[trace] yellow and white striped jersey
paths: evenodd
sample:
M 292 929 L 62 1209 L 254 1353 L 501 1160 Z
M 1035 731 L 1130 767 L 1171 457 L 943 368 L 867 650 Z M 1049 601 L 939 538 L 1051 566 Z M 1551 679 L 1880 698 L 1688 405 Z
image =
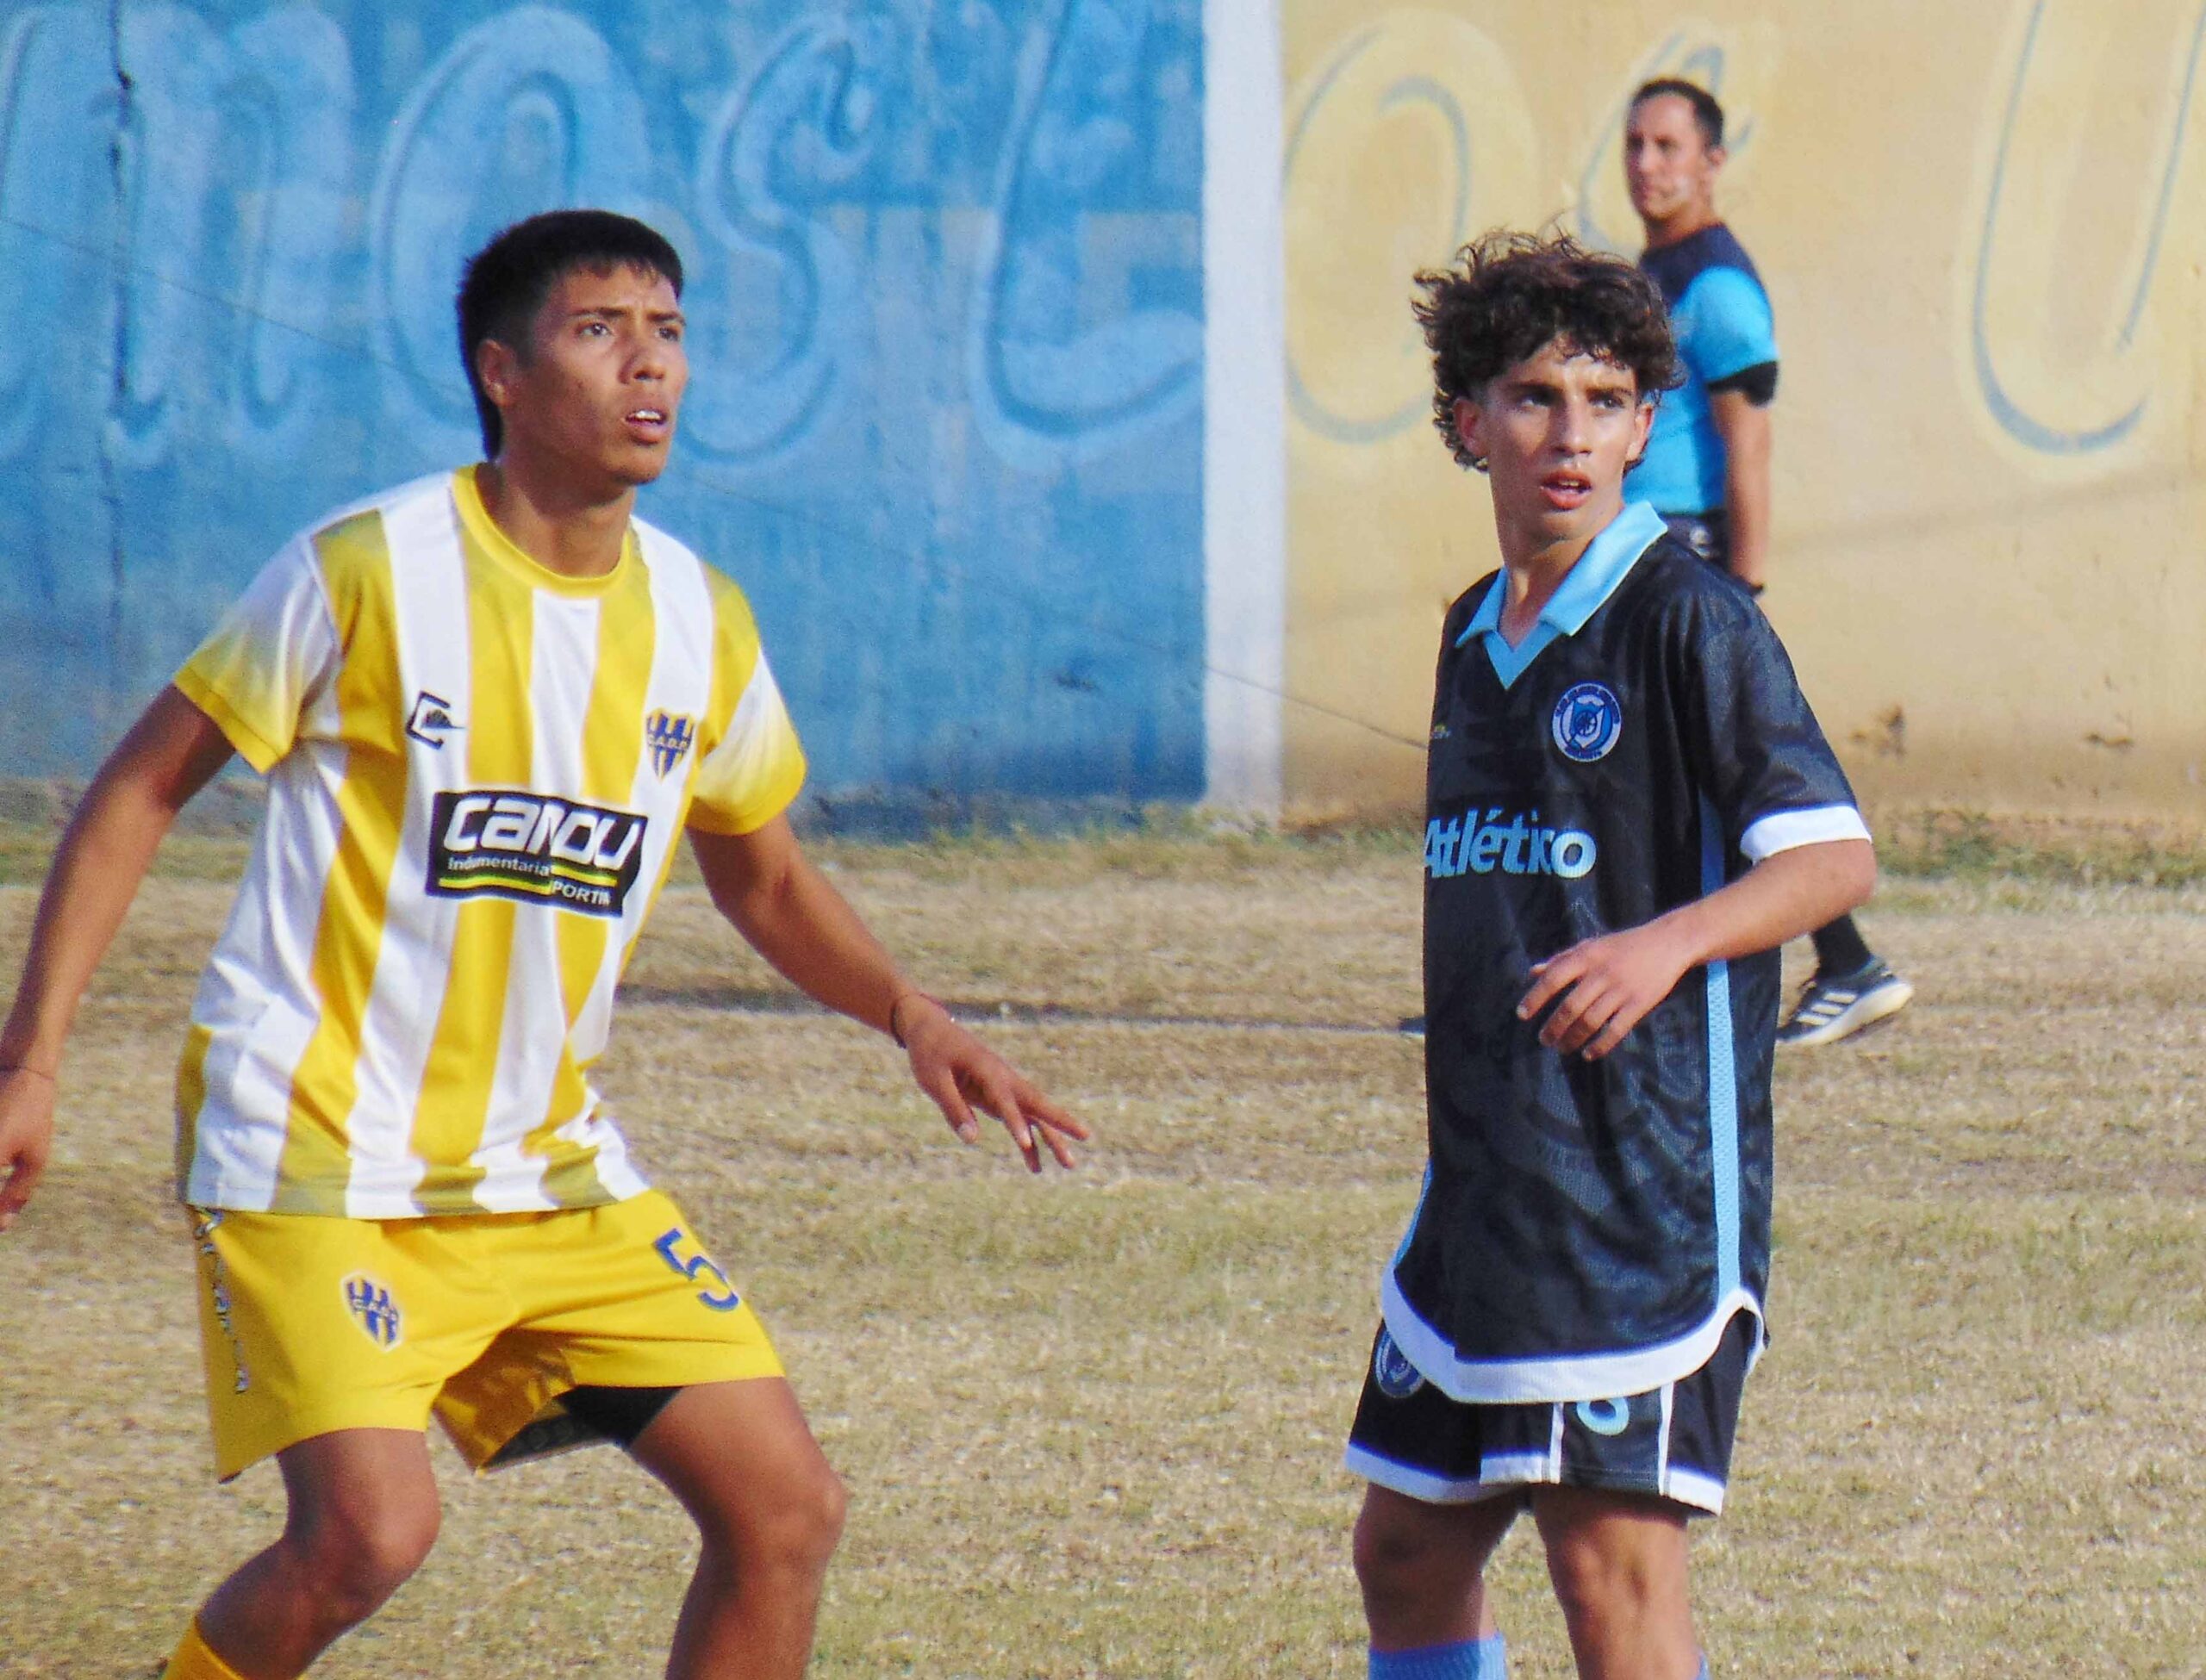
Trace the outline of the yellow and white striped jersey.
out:
M 586 1074 L 605 1045 L 616 985 L 686 825 L 723 834 L 752 831 L 785 809 L 801 786 L 805 762 L 741 593 L 681 544 L 635 520 L 617 569 L 601 579 L 567 579 L 533 563 L 490 521 L 469 469 L 409 484 L 344 512 L 280 551 L 175 680 L 270 783 L 269 805 L 237 902 L 198 989 L 178 1081 L 180 1193 L 193 1205 L 375 1218 L 577 1207 L 623 1199 L 646 1187 Z

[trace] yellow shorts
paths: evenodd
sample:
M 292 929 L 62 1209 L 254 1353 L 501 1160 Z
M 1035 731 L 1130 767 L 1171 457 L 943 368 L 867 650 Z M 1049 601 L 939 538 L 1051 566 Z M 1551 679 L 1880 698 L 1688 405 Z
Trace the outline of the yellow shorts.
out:
M 433 1411 L 463 1454 L 480 1470 L 601 1438 L 563 1412 L 558 1397 L 577 1385 L 652 1389 L 780 1375 L 782 1369 L 763 1328 L 668 1197 L 651 1191 L 620 1203 L 582 1210 L 382 1221 L 190 1209 L 212 1430 L 221 1479 L 299 1440 L 350 1427 L 425 1428 Z

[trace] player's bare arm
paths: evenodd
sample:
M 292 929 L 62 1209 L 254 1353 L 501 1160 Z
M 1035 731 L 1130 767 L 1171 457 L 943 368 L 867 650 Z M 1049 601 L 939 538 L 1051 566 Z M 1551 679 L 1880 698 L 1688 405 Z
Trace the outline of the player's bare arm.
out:
M 907 980 L 832 884 L 805 857 L 786 818 L 778 817 L 751 833 L 732 837 L 692 830 L 692 845 L 714 904 L 751 945 L 800 990 L 829 1007 L 899 1039 L 907 1049 L 915 1081 L 936 1103 L 957 1136 L 969 1144 L 979 1141 L 975 1106 L 1000 1120 L 1036 1173 L 1041 1172 L 1043 1147 L 1066 1169 L 1076 1165 L 1070 1142 L 1088 1138 L 1087 1129 Z
M 41 894 L 22 978 L 0 1042 L 0 1229 L 5 1229 L 28 1201 L 49 1154 L 62 1050 L 82 997 L 176 813 L 221 768 L 233 750 L 217 726 L 176 688 L 165 689 L 109 756 L 84 795 L 56 852 Z
M 1847 839 L 1801 846 L 1766 857 L 1735 882 L 1642 925 L 1582 942 L 1533 967 L 1534 984 L 1517 1007 L 1519 1018 L 1530 1020 L 1554 1005 L 1540 1038 L 1549 1048 L 1595 1060 L 1606 1056 L 1695 965 L 1772 949 L 1866 902 L 1875 887 L 1873 848 L 1867 840 Z
M 1725 445 L 1726 507 L 1729 521 L 1729 567 L 1736 577 L 1753 588 L 1766 586 L 1772 502 L 1771 484 L 1772 423 L 1769 408 L 1739 389 L 1721 389 L 1710 392 L 1710 419 Z

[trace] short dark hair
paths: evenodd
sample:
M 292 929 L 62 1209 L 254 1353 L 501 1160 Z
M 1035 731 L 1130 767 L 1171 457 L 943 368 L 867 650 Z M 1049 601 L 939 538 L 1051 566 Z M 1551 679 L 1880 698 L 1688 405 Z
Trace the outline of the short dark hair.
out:
M 1687 100 L 1706 148 L 1712 150 L 1723 146 L 1724 114 L 1721 105 L 1711 92 L 1696 84 L 1680 78 L 1661 78 L 1647 81 L 1637 89 L 1629 103 L 1631 109 L 1650 98 L 1672 95 Z
M 1679 383 L 1681 376 L 1663 297 L 1651 279 L 1624 258 L 1587 249 L 1570 238 L 1495 230 L 1461 249 L 1451 269 L 1419 272 L 1414 283 L 1424 295 L 1411 305 L 1432 353 L 1435 377 L 1434 421 L 1460 464 L 1484 468 L 1461 444 L 1454 407 L 1460 398 L 1474 401 L 1492 380 L 1558 339 L 1575 351 L 1630 369 L 1643 401 Z
M 633 266 L 664 277 L 679 298 L 684 283 L 681 258 L 670 243 L 653 228 L 630 217 L 599 209 L 580 208 L 546 211 L 506 227 L 466 263 L 456 302 L 462 361 L 478 415 L 486 458 L 495 458 L 503 441 L 502 416 L 482 387 L 476 354 L 483 341 L 495 339 L 527 357 L 529 326 L 549 293 L 564 276 L 578 268 L 601 272 Z

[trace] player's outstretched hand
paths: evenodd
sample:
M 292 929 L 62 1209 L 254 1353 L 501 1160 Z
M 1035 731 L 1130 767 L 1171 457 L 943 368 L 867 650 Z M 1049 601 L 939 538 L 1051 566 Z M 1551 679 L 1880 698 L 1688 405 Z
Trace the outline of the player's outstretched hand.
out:
M 27 1204 L 47 1162 L 53 1133 L 56 1086 L 52 1075 L 26 1068 L 0 1069 L 0 1231 L 4 1231 Z
M 1535 982 L 1517 1007 L 1519 1019 L 1532 1020 L 1552 1004 L 1554 1009 L 1540 1031 L 1541 1043 L 1564 1054 L 1579 1053 L 1591 1061 L 1610 1054 L 1645 1016 L 1671 992 L 1692 961 L 1690 951 L 1674 932 L 1656 923 L 1582 942 L 1531 968 Z
M 1040 1173 L 1044 1145 L 1062 1168 L 1077 1166 L 1069 1142 L 1087 1140 L 1090 1135 L 1084 1124 L 1059 1106 L 931 999 L 915 993 L 899 1005 L 900 1025 L 915 1080 L 939 1106 L 956 1135 L 969 1145 L 980 1140 L 975 1107 L 1000 1119 L 1017 1143 L 1031 1172 Z

